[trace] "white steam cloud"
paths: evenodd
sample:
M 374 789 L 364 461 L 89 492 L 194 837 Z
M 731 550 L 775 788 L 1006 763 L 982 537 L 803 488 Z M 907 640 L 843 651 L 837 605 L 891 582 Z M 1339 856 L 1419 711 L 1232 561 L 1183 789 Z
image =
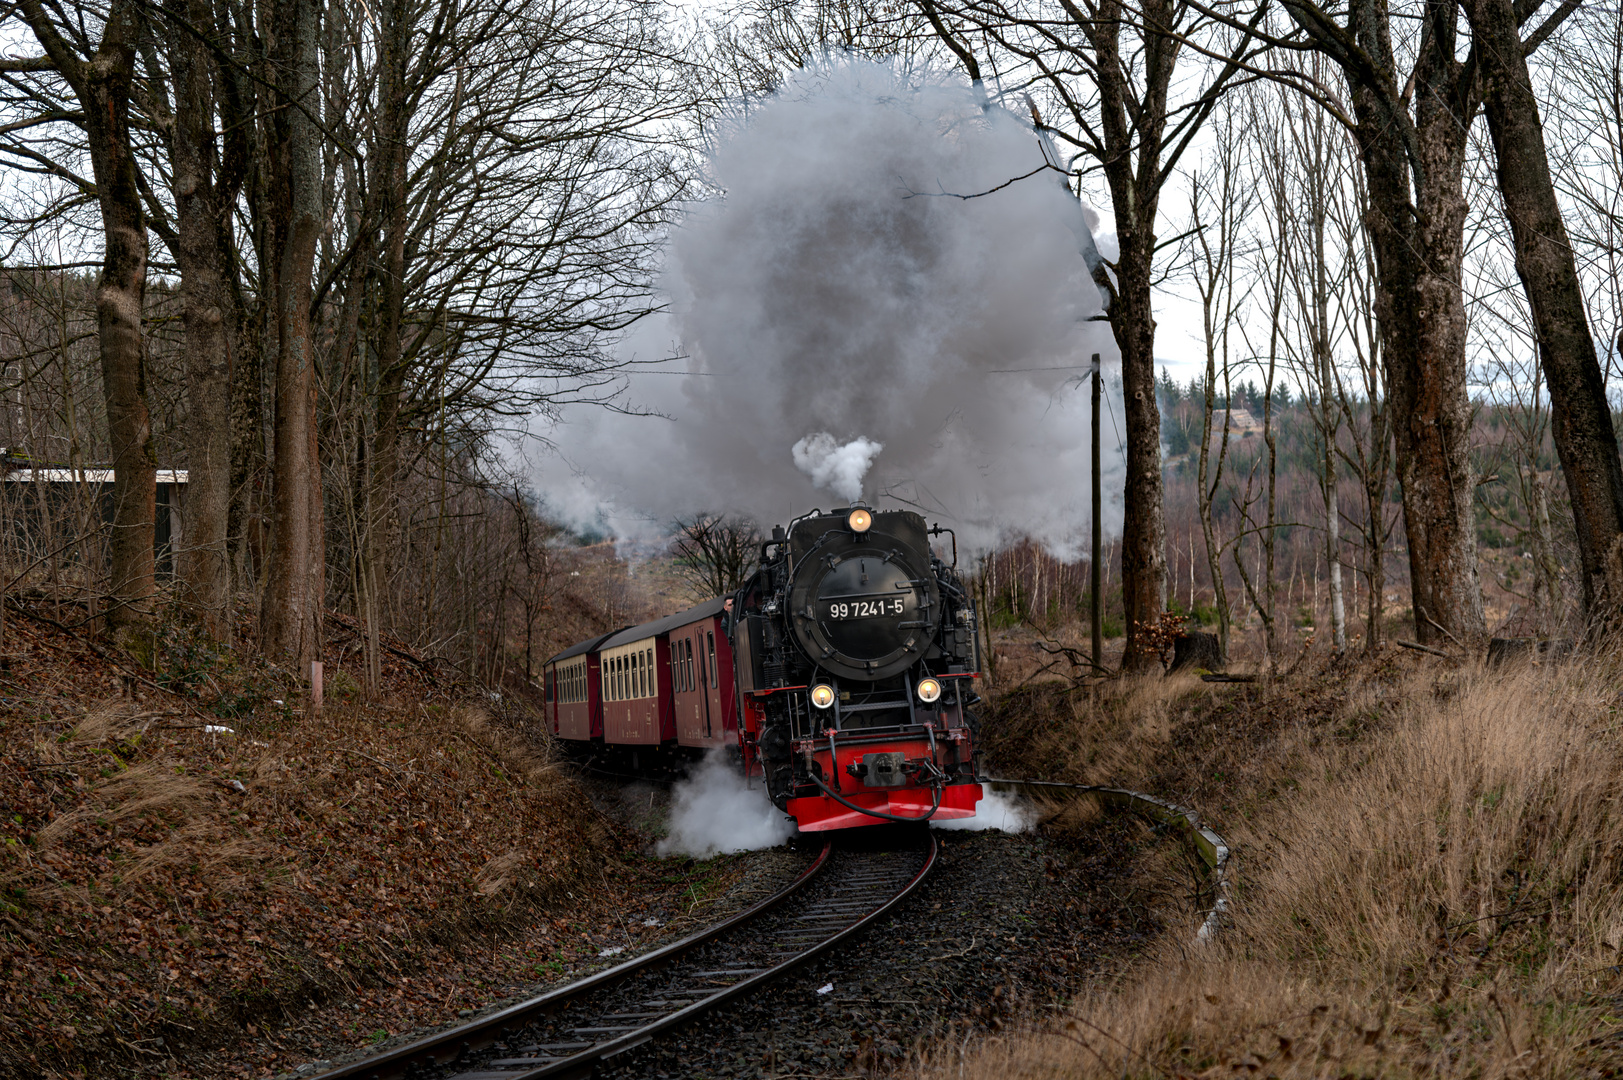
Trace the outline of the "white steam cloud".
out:
M 799 440 L 791 449 L 795 466 L 808 476 L 817 487 L 829 490 L 848 501 L 855 501 L 861 498 L 863 478 L 884 445 L 862 436 L 842 445 L 827 432 L 819 432 Z
M 683 854 L 705 859 L 718 854 L 774 847 L 788 840 L 795 830 L 793 824 L 770 803 L 762 787 L 751 786 L 741 772 L 721 753 L 708 754 L 697 769 L 673 788 L 668 834 L 655 848 L 660 855 Z
M 1039 814 L 1030 803 L 1014 795 L 988 790 L 977 804 L 975 817 L 931 821 L 932 828 L 955 830 L 999 830 L 1011 833 L 1028 832 L 1036 826 Z
M 1115 346 L 1100 313 L 1101 297 L 1080 254 L 1096 221 L 1052 172 L 1039 172 L 1045 158 L 1029 123 L 985 101 L 962 81 L 905 76 L 886 66 L 846 60 L 796 77 L 719 133 L 708 174 L 721 196 L 690 207 L 670 239 L 664 281 L 672 313 L 642 323 L 622 347 L 632 366 L 625 403 L 651 417 L 579 408 L 544 434 L 561 452 L 539 469 L 541 492 L 576 525 L 608 522 L 623 535 L 639 516 L 653 527 L 696 511 L 745 512 L 770 525 L 827 502 L 827 490 L 846 500 L 868 491 L 876 506 L 908 506 L 953 529 L 969 553 L 1027 535 L 1066 559 L 1080 556 L 1089 534 L 1089 355 L 1104 355 L 1109 399 L 1103 425 L 1106 532 L 1118 531 L 1123 470 L 1118 450 Z

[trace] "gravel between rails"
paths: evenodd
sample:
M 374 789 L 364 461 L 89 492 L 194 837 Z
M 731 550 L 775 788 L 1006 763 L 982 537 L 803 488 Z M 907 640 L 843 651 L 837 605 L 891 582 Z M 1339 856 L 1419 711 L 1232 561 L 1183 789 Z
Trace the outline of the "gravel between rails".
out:
M 917 880 L 930 855 L 930 839 L 921 829 L 880 829 L 868 844 L 835 843 L 825 868 L 789 900 L 658 968 L 637 973 L 623 982 L 586 994 L 493 1047 L 447 1067 L 420 1073 L 449 1080 L 499 1080 L 511 1066 L 526 1072 L 546 1058 L 557 1060 L 592 1043 L 606 1044 L 616 1038 L 637 1039 L 632 1029 L 686 1006 L 702 1007 L 701 1000 L 758 974 L 763 976 L 888 902 Z M 776 990 L 771 980 L 752 992 L 769 995 Z M 739 999 L 709 1008 L 730 1013 Z
M 870 1076 L 890 1072 L 939 1039 L 956 1044 L 1057 1007 L 1155 931 L 1165 914 L 1147 907 L 1141 890 L 1125 882 L 1124 866 L 1143 834 L 1122 821 L 1106 820 L 1091 825 L 1079 846 L 1034 835 L 940 830 L 943 852 L 936 871 L 904 909 L 856 942 L 788 977 L 764 993 L 623 1056 L 599 1076 L 623 1080 L 730 1077 L 742 1078 Z
M 762 992 L 620 1057 L 601 1076 L 624 1080 L 651 1078 L 842 1078 L 886 1075 L 932 1047 L 961 1045 L 1052 1011 L 1090 983 L 1120 967 L 1148 938 L 1179 922 L 1199 923 L 1199 901 L 1179 867 L 1176 846 L 1130 815 L 1112 814 L 1078 823 L 1046 825 L 1034 834 L 938 830 L 942 850 L 939 867 L 903 908 L 880 926 Z M 728 892 L 708 904 L 600 914 L 600 918 L 652 918 L 685 924 L 683 934 L 742 909 L 796 876 L 811 855 L 788 848 L 749 854 Z M 396 1037 L 410 1040 L 557 985 L 561 980 L 514 988 L 499 1002 Z M 608 811 L 661 812 L 664 792 L 641 788 Z M 678 935 L 639 943 L 637 953 Z M 629 950 L 602 963 L 619 963 L 635 954 Z

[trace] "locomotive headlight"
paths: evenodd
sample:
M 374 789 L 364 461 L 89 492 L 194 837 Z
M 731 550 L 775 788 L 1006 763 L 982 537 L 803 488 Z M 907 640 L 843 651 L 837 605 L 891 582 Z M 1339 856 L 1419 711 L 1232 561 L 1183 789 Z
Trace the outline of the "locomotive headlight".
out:
M 919 699 L 927 704 L 933 703 L 941 697 L 941 684 L 935 678 L 925 678 L 918 683 L 916 690 Z
M 859 508 L 852 511 L 849 515 L 847 521 L 848 526 L 853 532 L 862 533 L 868 531 L 872 524 L 872 515 L 868 510 Z
M 810 698 L 813 705 L 820 709 L 827 709 L 832 705 L 835 699 L 835 692 L 832 686 L 825 684 L 817 684 L 810 692 Z

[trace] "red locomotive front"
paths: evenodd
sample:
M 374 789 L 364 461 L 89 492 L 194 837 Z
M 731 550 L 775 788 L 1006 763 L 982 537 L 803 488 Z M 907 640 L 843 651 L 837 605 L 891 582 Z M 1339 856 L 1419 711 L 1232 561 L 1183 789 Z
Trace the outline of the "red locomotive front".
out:
M 973 680 L 978 666 L 975 608 L 952 568 L 933 553 L 922 517 L 909 511 L 876 512 L 859 505 L 828 514 L 812 513 L 775 532 L 771 556 L 735 599 L 731 627 L 740 702 L 745 716 L 739 735 L 746 769 L 763 780 L 770 798 L 808 832 L 887 822 L 971 817 L 981 796 L 974 760 Z
M 830 513 L 813 512 L 774 532 L 761 567 L 738 594 L 582 643 L 546 663 L 548 703 L 554 734 L 583 750 L 626 748 L 629 760 L 667 770 L 701 749 L 733 748 L 748 777 L 762 782 L 771 801 L 807 831 L 973 817 L 980 798 L 974 743 L 978 643 L 975 605 L 954 571 L 931 547 L 930 536 L 951 535 L 910 511 L 878 511 L 857 505 Z

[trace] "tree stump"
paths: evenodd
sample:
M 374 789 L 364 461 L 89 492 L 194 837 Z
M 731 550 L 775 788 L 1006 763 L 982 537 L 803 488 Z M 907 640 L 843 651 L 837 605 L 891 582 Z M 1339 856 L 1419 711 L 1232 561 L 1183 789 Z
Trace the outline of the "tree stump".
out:
M 1487 658 L 1487 666 L 1491 669 L 1500 669 L 1512 663 L 1532 659 L 1535 642 L 1529 638 L 1491 638 L 1488 645 Z
M 1530 638 L 1494 638 L 1489 641 L 1487 656 L 1487 664 L 1490 669 L 1499 669 L 1513 662 L 1558 662 L 1570 658 L 1574 651 L 1574 642 L 1569 639 L 1553 639 L 1541 641 Z
M 1551 639 L 1540 643 L 1540 652 L 1545 662 L 1556 662 L 1571 659 L 1575 651 L 1575 642 L 1570 639 Z
M 1198 631 L 1189 631 L 1174 640 L 1174 656 L 1168 674 L 1192 667 L 1217 672 L 1226 670 L 1226 661 L 1218 636 Z

